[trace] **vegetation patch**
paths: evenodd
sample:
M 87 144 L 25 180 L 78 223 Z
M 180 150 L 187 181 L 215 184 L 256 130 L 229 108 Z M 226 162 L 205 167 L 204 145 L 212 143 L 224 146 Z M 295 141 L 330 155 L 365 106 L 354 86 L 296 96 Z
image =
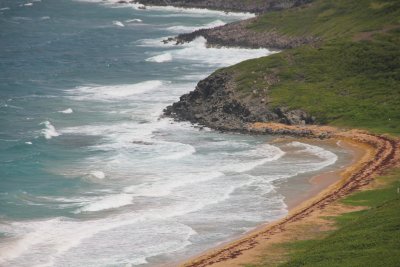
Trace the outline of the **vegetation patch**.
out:
M 381 189 L 369 190 L 354 194 L 344 199 L 343 202 L 349 205 L 357 205 L 368 206 L 370 209 L 345 214 L 335 218 L 338 226 L 338 229 L 330 233 L 327 237 L 317 240 L 309 240 L 291 243 L 285 245 L 290 252 L 290 260 L 280 266 L 284 267 L 301 266 L 395 266 L 400 266 L 400 246 L 399 242 L 400 238 L 400 195 L 397 190 L 400 186 L 400 170 L 397 170 L 384 177 L 378 178 L 381 180 L 390 181 L 390 184 Z

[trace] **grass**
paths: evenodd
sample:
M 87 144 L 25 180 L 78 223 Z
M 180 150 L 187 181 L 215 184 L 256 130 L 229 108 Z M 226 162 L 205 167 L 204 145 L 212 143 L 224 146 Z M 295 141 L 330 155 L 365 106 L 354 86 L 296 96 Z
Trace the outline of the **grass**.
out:
M 342 200 L 345 205 L 363 206 L 368 208 L 356 212 L 346 213 L 336 217 L 328 218 L 335 221 L 337 229 L 329 232 L 313 233 L 311 239 L 291 242 L 277 245 L 273 248 L 280 252 L 283 256 L 277 261 L 266 256 L 259 265 L 246 265 L 246 267 L 265 267 L 269 266 L 292 267 L 308 266 L 313 267 L 348 267 L 371 266 L 394 267 L 400 266 L 400 194 L 396 192 L 400 186 L 400 170 L 398 169 L 385 176 L 379 177 L 378 181 L 384 181 L 385 185 L 377 189 L 364 191 L 353 194 Z
M 310 240 L 291 243 L 285 245 L 290 252 L 290 260 L 280 266 L 284 267 L 305 266 L 327 266 L 331 267 L 338 266 L 400 266 L 400 194 L 397 193 L 397 188 L 400 187 L 400 171 L 396 170 L 389 175 L 379 179 L 392 180 L 392 182 L 384 188 L 362 192 L 349 196 L 342 201 L 348 205 L 369 206 L 369 209 L 345 214 L 335 218 L 339 229 L 332 231 L 326 238 L 318 240 Z
M 248 28 L 259 31 L 268 31 L 273 29 L 283 34 L 293 36 L 312 35 L 321 37 L 326 40 L 333 39 L 340 39 L 352 37 L 355 33 L 380 29 L 384 25 L 400 23 L 400 2 L 396 0 L 359 0 L 355 1 L 343 0 L 314 0 L 311 4 L 293 9 L 284 10 L 284 11 L 268 13 L 260 18 Z
M 246 61 L 225 70 L 234 72 L 236 77 L 236 90 L 246 96 L 268 99 L 267 104 L 271 107 L 286 106 L 292 109 L 302 109 L 316 117 L 319 123 L 344 127 L 361 128 L 377 133 L 400 134 L 400 28 L 387 29 L 388 25 L 392 27 L 400 21 L 400 1 L 359 1 L 314 1 L 310 6 L 285 11 L 268 13 L 252 26 L 256 30 L 274 28 L 286 34 L 311 34 L 320 35 L 325 40 L 316 47 L 305 46 L 289 50 L 267 57 Z M 354 36 L 366 30 L 379 30 L 366 36 L 366 40 L 354 40 Z

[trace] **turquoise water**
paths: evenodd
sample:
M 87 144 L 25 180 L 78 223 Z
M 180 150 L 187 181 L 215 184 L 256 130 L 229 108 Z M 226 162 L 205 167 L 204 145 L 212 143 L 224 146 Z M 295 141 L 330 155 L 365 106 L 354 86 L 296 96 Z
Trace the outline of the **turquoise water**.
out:
M 222 12 L 165 8 L 138 9 L 133 5 L 123 6 L 101 1 L 42 0 L 33 2 L 2 0 L 0 6 L 0 266 L 126 266 L 168 263 L 188 257 L 245 232 L 262 222 L 277 219 L 287 213 L 283 195 L 278 194 L 276 182 L 333 166 L 342 152 L 296 142 L 275 145 L 269 144 L 271 137 L 224 134 L 159 117 L 164 107 L 179 99 L 180 95 L 194 89 L 197 82 L 218 68 L 252 58 L 272 54 L 267 49 L 207 49 L 202 38 L 183 46 L 163 45 L 161 39 L 201 27 L 209 27 L 249 17 L 249 14 L 226 14 Z

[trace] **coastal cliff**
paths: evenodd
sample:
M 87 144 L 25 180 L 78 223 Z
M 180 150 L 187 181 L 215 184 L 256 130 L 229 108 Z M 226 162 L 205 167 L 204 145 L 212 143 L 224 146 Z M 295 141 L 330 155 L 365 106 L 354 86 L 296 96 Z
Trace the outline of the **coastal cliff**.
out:
M 246 129 L 248 123 L 273 121 L 293 125 L 299 125 L 311 124 L 315 122 L 315 118 L 300 110 L 290 110 L 285 107 L 277 107 L 273 108 L 268 105 L 267 98 L 267 90 L 254 90 L 249 97 L 238 93 L 235 87 L 235 78 L 233 74 L 224 71 L 220 71 L 199 82 L 195 90 L 182 96 L 179 101 L 168 107 L 164 110 L 165 115 L 170 116 L 178 120 L 185 120 L 203 125 L 220 130 L 229 130 L 236 131 Z

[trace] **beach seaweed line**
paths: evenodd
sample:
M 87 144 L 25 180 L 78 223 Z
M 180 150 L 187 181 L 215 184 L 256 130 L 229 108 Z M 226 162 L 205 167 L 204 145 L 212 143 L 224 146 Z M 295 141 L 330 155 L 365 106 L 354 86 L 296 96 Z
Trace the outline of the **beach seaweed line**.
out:
M 382 135 L 378 135 L 358 130 L 343 131 L 333 127 L 327 126 L 293 126 L 274 123 L 253 123 L 248 126 L 248 132 L 260 133 L 279 134 L 283 131 L 288 135 L 296 136 L 299 132 L 301 137 L 306 130 L 309 138 L 331 138 L 339 140 L 345 140 L 357 143 L 361 145 L 367 145 L 372 148 L 373 153 L 367 161 L 361 163 L 361 166 L 354 168 L 354 164 L 346 169 L 342 179 L 315 197 L 306 201 L 297 208 L 291 211 L 288 216 L 273 223 L 267 225 L 262 229 L 252 233 L 240 239 L 213 251 L 204 254 L 183 264 L 184 267 L 202 267 L 224 262 L 238 257 L 245 251 L 255 248 L 259 243 L 258 239 L 268 239 L 276 234 L 284 232 L 286 227 L 291 224 L 309 216 L 314 212 L 322 210 L 331 203 L 367 186 L 373 181 L 374 177 L 380 175 L 385 171 L 399 164 L 400 154 L 400 140 Z

